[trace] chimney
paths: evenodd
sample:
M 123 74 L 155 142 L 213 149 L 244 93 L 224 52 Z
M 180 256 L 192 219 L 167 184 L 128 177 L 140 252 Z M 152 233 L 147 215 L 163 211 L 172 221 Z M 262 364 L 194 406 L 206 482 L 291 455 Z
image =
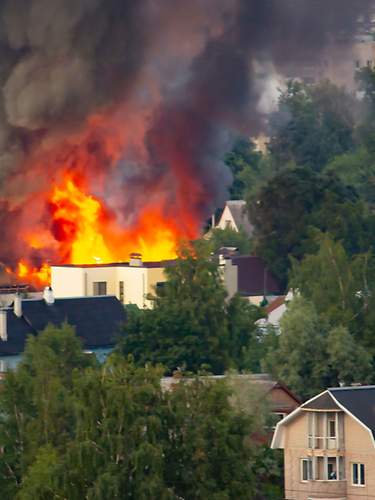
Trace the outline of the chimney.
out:
M 15 295 L 14 299 L 13 308 L 14 314 L 19 318 L 23 317 L 22 316 L 22 298 L 20 293 L 18 291 Z
M 143 265 L 142 258 L 142 254 L 138 253 L 131 253 L 130 256 L 129 266 L 136 267 L 142 267 Z
M 3 341 L 7 341 L 8 337 L 7 332 L 7 309 L 0 309 L 0 339 Z
M 45 287 L 43 295 L 43 297 L 47 305 L 53 305 L 55 301 L 55 300 L 52 288 L 50 287 Z

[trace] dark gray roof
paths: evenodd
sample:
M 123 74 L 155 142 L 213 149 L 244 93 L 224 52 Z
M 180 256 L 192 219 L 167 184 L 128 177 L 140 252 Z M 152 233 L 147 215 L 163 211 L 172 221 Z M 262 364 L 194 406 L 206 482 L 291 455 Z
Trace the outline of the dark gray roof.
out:
M 265 261 L 258 257 L 254 256 L 240 256 L 232 258 L 232 264 L 238 266 L 238 292 L 243 295 L 248 296 L 254 296 L 266 294 L 267 295 L 278 295 L 282 294 L 283 290 L 280 284 L 276 278 L 267 268 Z
M 27 335 L 36 335 L 49 324 L 60 326 L 64 321 L 75 327 L 77 335 L 82 341 L 85 347 L 97 347 L 113 345 L 121 325 L 125 320 L 125 309 L 115 296 L 99 296 L 95 297 L 63 298 L 55 299 L 55 303 L 48 306 L 44 300 L 22 300 L 22 307 L 23 316 L 19 318 L 15 315 L 12 309 L 7 309 L 7 325 L 8 341 L 0 341 L 0 354 L 18 354 L 24 350 Z
M 308 409 L 321 410 L 335 410 L 339 409 L 339 408 L 329 393 L 330 392 L 325 392 L 318 397 L 302 405 L 302 408 Z
M 375 437 L 375 386 L 361 386 L 357 387 L 353 387 L 333 388 L 329 389 L 329 393 L 331 393 L 338 402 L 370 429 Z
M 227 200 L 226 205 L 230 211 L 238 229 L 242 228 L 248 236 L 251 236 L 253 232 L 253 227 L 249 220 L 247 213 L 246 201 L 242 200 Z

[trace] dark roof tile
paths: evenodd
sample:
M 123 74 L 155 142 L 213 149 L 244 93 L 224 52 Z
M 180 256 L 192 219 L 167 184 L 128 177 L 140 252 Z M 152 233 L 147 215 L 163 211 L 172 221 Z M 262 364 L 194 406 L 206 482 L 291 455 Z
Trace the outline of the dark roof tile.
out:
M 125 310 L 115 296 L 101 296 L 96 297 L 64 298 L 56 299 L 54 304 L 48 306 L 44 300 L 22 300 L 22 307 L 23 317 L 18 319 L 10 308 L 7 312 L 8 341 L 0 341 L 0 354 L 16 354 L 22 352 L 28 335 L 37 333 L 45 329 L 48 324 L 59 326 L 65 322 L 75 327 L 77 335 L 82 341 L 85 347 L 96 347 L 113 345 L 121 324 L 125 322 Z

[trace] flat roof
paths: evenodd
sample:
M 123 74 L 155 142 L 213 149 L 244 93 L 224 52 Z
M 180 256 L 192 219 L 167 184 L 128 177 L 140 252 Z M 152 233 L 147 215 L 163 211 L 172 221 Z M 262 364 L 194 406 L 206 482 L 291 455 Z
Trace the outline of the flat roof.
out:
M 176 259 L 172 260 L 154 261 L 141 262 L 143 263 L 140 265 L 130 265 L 129 262 L 120 262 L 106 263 L 84 264 L 77 265 L 73 264 L 57 264 L 51 265 L 51 268 L 59 267 L 76 268 L 93 268 L 116 267 L 130 267 L 143 268 L 141 267 L 148 268 L 161 268 L 170 267 L 174 265 L 176 261 Z

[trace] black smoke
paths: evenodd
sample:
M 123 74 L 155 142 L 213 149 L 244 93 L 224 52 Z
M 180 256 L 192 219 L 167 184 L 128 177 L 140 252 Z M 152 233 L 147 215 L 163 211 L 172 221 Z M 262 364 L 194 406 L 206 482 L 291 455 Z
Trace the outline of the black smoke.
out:
M 3 0 L 0 4 L 0 182 L 3 239 L 7 244 L 0 244 L 0 260 L 7 260 L 11 244 L 8 214 L 15 210 L 25 225 L 23 194 L 30 195 L 40 182 L 49 183 L 55 164 L 39 170 L 36 184 L 22 183 L 22 175 L 28 173 L 30 156 L 83 126 L 87 117 L 109 107 L 125 106 L 124 120 L 131 131 L 136 129 L 135 122 L 143 131 L 141 147 L 135 140 L 124 152 L 115 174 L 109 174 L 106 195 L 121 217 L 125 212 L 131 220 L 145 199 L 158 196 L 159 191 L 169 198 L 170 216 L 177 217 L 182 203 L 203 219 L 215 205 L 224 199 L 230 176 L 221 160 L 236 134 L 257 134 L 264 125 L 264 116 L 258 106 L 264 90 L 263 83 L 269 69 L 283 75 L 294 66 L 296 74 L 306 61 L 319 61 L 323 50 L 336 38 L 351 44 L 360 15 L 368 16 L 373 2 L 368 0 L 189 0 L 27 0 Z

